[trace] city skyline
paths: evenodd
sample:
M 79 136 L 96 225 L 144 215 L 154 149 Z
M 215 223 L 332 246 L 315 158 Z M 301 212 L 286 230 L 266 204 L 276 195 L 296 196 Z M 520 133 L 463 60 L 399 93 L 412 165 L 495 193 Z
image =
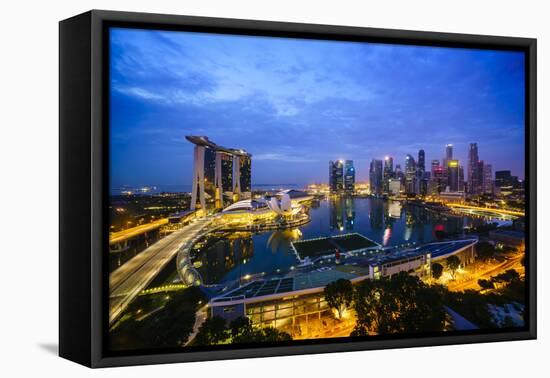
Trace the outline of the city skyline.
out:
M 426 163 L 444 158 L 446 143 L 454 144 L 454 158 L 467 167 L 469 143 L 477 143 L 482 160 L 492 165 L 492 171 L 509 170 L 522 180 L 524 176 L 524 98 L 523 55 L 519 53 L 460 49 L 235 36 L 226 36 L 191 33 L 114 29 L 111 38 L 111 186 L 156 184 L 190 185 L 192 178 L 192 145 L 185 140 L 184 135 L 207 135 L 220 143 L 246 149 L 253 157 L 252 184 L 271 183 L 292 183 L 300 185 L 328 181 L 326 165 L 331 159 L 353 160 L 357 173 L 356 182 L 368 181 L 370 160 L 390 156 L 403 168 L 406 154 L 417 156 L 418 150 L 424 149 Z

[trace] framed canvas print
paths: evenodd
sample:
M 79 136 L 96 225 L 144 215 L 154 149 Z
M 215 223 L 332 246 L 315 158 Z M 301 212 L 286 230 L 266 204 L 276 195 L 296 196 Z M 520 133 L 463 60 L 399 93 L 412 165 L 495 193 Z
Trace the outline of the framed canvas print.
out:
M 60 356 L 88 366 L 98 367 L 528 339 L 536 338 L 536 40 L 532 39 L 101 11 L 92 11 L 60 22 Z

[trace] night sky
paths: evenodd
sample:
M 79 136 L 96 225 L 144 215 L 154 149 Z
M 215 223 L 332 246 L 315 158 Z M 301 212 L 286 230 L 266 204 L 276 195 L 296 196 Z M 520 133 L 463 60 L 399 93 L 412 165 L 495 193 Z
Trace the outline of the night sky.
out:
M 419 149 L 425 149 L 427 170 L 432 159 L 443 159 L 445 143 L 453 143 L 456 156 L 466 168 L 469 142 L 478 142 L 480 159 L 493 165 L 493 171 L 509 169 L 522 179 L 524 175 L 524 59 L 523 53 L 513 52 L 255 37 L 124 29 L 111 29 L 111 187 L 147 185 L 189 185 L 192 179 L 192 144 L 185 140 L 185 135 L 205 135 L 218 144 L 228 147 L 245 149 L 252 154 L 252 184 L 304 184 L 328 181 L 328 160 L 354 159 L 358 181 L 368 181 L 369 160 L 389 155 L 403 167 L 405 155 L 409 153 L 416 158 Z

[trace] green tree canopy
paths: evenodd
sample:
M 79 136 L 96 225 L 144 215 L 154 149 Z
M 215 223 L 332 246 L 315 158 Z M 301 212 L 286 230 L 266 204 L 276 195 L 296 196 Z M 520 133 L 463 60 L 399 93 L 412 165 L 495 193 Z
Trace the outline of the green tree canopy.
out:
M 226 327 L 226 321 L 222 318 L 218 316 L 214 316 L 205 320 L 199 328 L 198 332 L 195 338 L 195 343 L 198 345 L 210 345 L 217 344 L 224 341 L 229 337 L 229 333 Z
M 206 320 L 201 326 L 195 340 L 196 345 L 213 345 L 229 341 L 232 343 L 249 343 L 272 342 L 278 342 L 292 340 L 291 336 L 287 333 L 272 327 L 268 327 L 260 328 L 254 327 L 250 319 L 246 317 L 240 317 L 233 320 L 228 326 L 223 318 L 216 316 Z
M 444 268 L 441 264 L 437 263 L 433 263 L 431 268 L 432 272 L 432 277 L 436 280 L 438 280 L 442 275 Z
M 494 257 L 495 253 L 495 246 L 488 242 L 479 242 L 476 246 L 476 250 L 477 258 L 482 261 L 488 261 L 492 259 Z
M 461 262 L 459 258 L 455 255 L 453 255 L 448 257 L 445 261 L 446 261 L 447 268 L 451 271 L 452 278 L 455 279 L 456 277 L 456 272 L 460 266 Z
M 343 279 L 339 279 L 330 283 L 325 287 L 324 292 L 325 299 L 327 303 L 330 307 L 335 309 L 338 313 L 338 318 L 341 319 L 344 311 L 351 306 L 353 298 L 353 287 L 351 281 Z
M 390 278 L 382 278 L 378 280 L 366 280 L 357 285 L 354 295 L 354 308 L 357 314 L 357 323 L 352 335 L 359 336 L 368 334 L 407 333 L 438 331 L 443 329 L 445 317 L 442 292 L 439 287 L 431 287 L 423 283 L 419 278 L 402 272 Z
M 478 282 L 478 284 L 483 290 L 492 289 L 494 288 L 494 283 L 489 280 L 483 279 L 479 279 Z

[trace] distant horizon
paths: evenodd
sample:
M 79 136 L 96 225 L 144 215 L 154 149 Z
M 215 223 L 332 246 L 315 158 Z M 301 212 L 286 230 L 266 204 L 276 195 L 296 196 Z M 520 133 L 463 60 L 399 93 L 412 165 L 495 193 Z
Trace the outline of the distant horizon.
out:
M 114 28 L 111 32 L 111 111 L 110 126 L 111 148 L 111 189 L 122 186 L 175 185 L 191 185 L 193 145 L 185 140 L 185 135 L 207 135 L 213 142 L 227 147 L 244 149 L 252 154 L 252 185 L 294 183 L 298 186 L 328 182 L 328 161 L 341 159 L 354 160 L 358 182 L 368 182 L 369 161 L 390 156 L 404 169 L 404 155 L 409 154 L 417 160 L 419 149 L 424 149 L 426 170 L 430 170 L 432 159 L 442 160 L 447 143 L 453 144 L 454 156 L 464 168 L 466 178 L 469 143 L 478 143 L 480 160 L 492 165 L 493 172 L 506 170 L 524 180 L 525 146 L 524 54 L 520 52 L 276 38 Z

